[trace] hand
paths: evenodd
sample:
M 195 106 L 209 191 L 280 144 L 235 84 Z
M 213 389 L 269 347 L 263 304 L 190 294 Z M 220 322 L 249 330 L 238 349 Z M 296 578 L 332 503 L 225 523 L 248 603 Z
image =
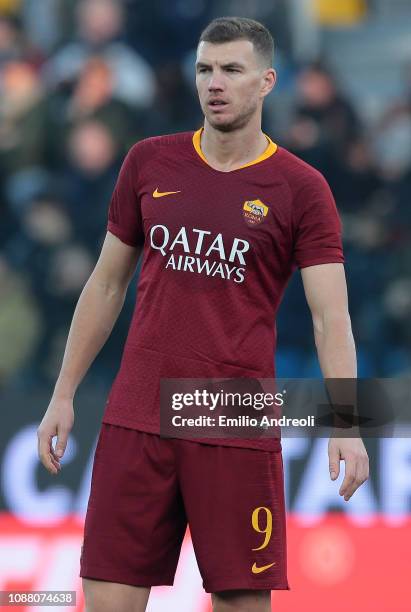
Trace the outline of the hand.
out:
M 338 477 L 340 469 L 340 460 L 345 460 L 345 477 L 338 493 L 344 496 L 345 501 L 348 501 L 353 494 L 369 477 L 369 461 L 366 449 L 361 438 L 342 438 L 330 437 L 328 448 L 330 477 L 333 481 Z
M 37 432 L 38 436 L 38 454 L 41 461 L 44 466 L 50 473 L 56 475 L 61 469 L 60 460 L 63 456 L 66 448 L 68 437 L 74 422 L 73 400 L 69 399 L 59 399 L 53 397 L 43 418 Z M 55 449 L 53 449 L 52 440 L 57 435 L 57 443 Z

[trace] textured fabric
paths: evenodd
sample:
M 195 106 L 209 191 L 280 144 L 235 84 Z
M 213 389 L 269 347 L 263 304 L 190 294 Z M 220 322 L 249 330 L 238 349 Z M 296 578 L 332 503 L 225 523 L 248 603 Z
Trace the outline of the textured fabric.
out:
M 160 378 L 270 378 L 275 376 L 274 355 L 276 340 L 275 316 L 289 278 L 296 268 L 323 263 L 342 262 L 341 225 L 332 194 L 323 176 L 316 170 L 281 147 L 271 147 L 275 152 L 261 162 L 230 172 L 215 171 L 196 151 L 192 132 L 147 139 L 133 146 L 125 160 L 110 204 L 108 229 L 126 244 L 136 246 L 144 244 L 143 261 L 138 290 L 137 303 L 119 371 L 108 399 L 104 422 L 130 427 L 153 433 L 159 433 Z M 281 450 L 280 440 L 275 438 L 262 440 L 215 440 L 211 443 L 274 450 Z
M 165 440 L 156 435 L 125 428 L 103 424 L 95 456 L 91 491 L 86 518 L 81 563 L 81 577 L 139 586 L 172 585 L 182 542 L 188 521 L 194 549 L 205 590 L 211 592 L 233 589 L 287 589 L 286 529 L 282 454 L 275 452 L 259 452 L 251 449 L 220 447 L 181 440 Z

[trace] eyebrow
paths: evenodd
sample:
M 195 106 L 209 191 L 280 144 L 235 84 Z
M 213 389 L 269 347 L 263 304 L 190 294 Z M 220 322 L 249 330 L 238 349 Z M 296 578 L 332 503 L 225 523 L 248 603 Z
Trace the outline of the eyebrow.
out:
M 244 65 L 240 63 L 236 62 L 229 62 L 220 66 L 223 68 L 238 68 L 243 69 Z M 196 64 L 196 68 L 198 68 L 207 67 L 205 68 L 211 67 L 211 64 L 204 62 L 197 62 Z

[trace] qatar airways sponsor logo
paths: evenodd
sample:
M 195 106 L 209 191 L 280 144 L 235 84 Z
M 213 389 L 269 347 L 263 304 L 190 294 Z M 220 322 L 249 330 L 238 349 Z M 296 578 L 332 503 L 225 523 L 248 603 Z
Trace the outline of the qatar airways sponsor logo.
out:
M 245 255 L 250 249 L 249 241 L 235 237 L 232 241 L 224 241 L 222 233 L 214 235 L 210 231 L 196 228 L 188 229 L 182 226 L 176 235 L 172 236 L 169 229 L 164 225 L 154 225 L 150 231 L 150 243 L 152 248 L 159 251 L 166 260 L 165 268 L 170 269 L 201 274 L 214 277 L 218 277 L 238 283 L 244 282 L 246 270 L 246 262 Z M 219 261 L 209 259 L 210 256 L 214 258 L 218 257 Z M 185 254 L 180 254 L 182 249 Z

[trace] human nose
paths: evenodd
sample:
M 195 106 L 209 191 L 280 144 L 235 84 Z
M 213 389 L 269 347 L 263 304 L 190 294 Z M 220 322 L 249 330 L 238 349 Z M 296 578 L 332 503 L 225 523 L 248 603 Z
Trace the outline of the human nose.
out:
M 218 90 L 221 91 L 224 89 L 224 83 L 221 74 L 217 73 L 218 72 L 213 72 L 210 77 L 208 85 L 208 90 L 211 91 L 209 92 Z

